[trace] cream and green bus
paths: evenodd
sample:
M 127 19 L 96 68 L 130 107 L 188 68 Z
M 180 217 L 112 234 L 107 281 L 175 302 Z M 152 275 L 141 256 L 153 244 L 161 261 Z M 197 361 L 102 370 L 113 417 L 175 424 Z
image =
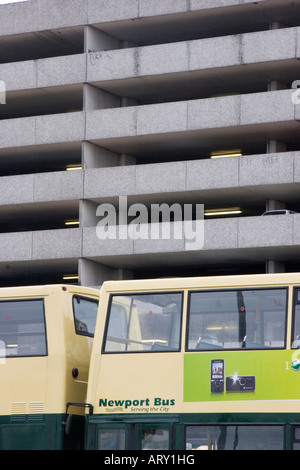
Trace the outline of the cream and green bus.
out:
M 0 395 L 0 450 L 38 450 L 81 449 L 84 444 L 84 404 L 86 396 L 89 364 L 98 306 L 99 290 L 67 285 L 50 285 L 46 286 L 0 288 L 0 374 L 1 378 Z M 72 417 L 72 427 L 67 429 L 66 414 Z
M 91 358 L 87 398 L 93 413 L 86 411 L 87 434 L 86 449 L 114 450 L 249 450 L 300 449 L 300 274 L 281 274 L 217 277 L 104 282 L 100 294 L 99 309 Z

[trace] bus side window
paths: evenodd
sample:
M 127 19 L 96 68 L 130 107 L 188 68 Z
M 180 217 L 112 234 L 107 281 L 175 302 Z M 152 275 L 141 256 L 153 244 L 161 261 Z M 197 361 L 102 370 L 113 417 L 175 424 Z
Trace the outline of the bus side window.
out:
M 75 326 L 76 333 L 82 335 L 90 336 L 94 336 L 96 320 L 98 308 L 98 301 L 93 299 L 88 298 L 77 295 L 73 295 L 73 307 Z
M 104 352 L 138 352 L 177 351 L 180 347 L 181 324 L 182 308 L 182 293 L 174 292 L 169 292 L 128 294 L 120 295 L 116 294 L 111 297 L 108 314 L 108 320 L 104 348 Z
M 294 298 L 293 296 L 294 302 L 293 322 L 292 339 L 292 348 L 296 349 L 300 348 L 300 289 L 296 288 L 294 291 Z
M 191 425 L 186 427 L 186 449 L 190 451 L 203 450 L 279 450 L 283 450 L 284 434 L 284 427 L 280 425 L 247 425 L 234 424 L 230 425 Z
M 141 433 L 141 450 L 170 450 L 169 438 L 170 440 L 169 432 L 168 428 L 148 426 L 142 426 Z
M 125 450 L 126 437 L 125 430 L 126 429 L 109 427 L 107 428 L 98 429 L 98 434 L 97 439 L 98 445 L 97 450 Z
M 246 349 L 256 349 L 283 348 L 285 344 L 286 314 L 287 308 L 287 288 L 269 288 L 253 289 L 235 289 L 204 291 L 195 291 L 190 293 L 188 324 L 188 350 Z
M 24 300 L 7 300 L 0 302 L 0 357 L 43 356 L 47 354 L 46 333 L 44 310 L 44 304 L 43 299 L 29 299 Z
M 300 450 L 300 427 L 298 426 L 293 426 L 292 429 L 292 450 Z
M 106 351 L 125 351 L 127 348 L 126 337 L 127 339 L 127 318 L 126 309 L 122 306 L 114 302 L 111 306 L 110 315 L 110 320 L 108 328 L 106 346 Z

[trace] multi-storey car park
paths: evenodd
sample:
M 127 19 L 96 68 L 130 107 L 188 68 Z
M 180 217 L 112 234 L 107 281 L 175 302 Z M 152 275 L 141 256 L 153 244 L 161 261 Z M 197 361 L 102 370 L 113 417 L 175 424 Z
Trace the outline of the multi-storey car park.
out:
M 78 276 L 81 285 L 99 286 L 106 279 L 128 279 L 175 276 L 299 271 L 300 235 L 300 112 L 296 87 L 300 78 L 300 0 L 50 0 L 30 0 L 0 7 L 0 79 L 2 84 L 0 106 L 0 285 L 12 285 L 59 282 L 67 275 Z M 148 207 L 153 203 L 204 204 L 204 244 L 200 249 L 186 251 L 185 240 L 98 239 L 96 228 L 98 223 L 97 208 L 103 203 L 117 205 L 120 196 L 126 196 L 129 203 L 141 203 Z M 287 215 L 261 216 L 267 210 L 283 208 L 297 212 Z M 238 208 L 238 213 L 223 215 L 221 210 Z

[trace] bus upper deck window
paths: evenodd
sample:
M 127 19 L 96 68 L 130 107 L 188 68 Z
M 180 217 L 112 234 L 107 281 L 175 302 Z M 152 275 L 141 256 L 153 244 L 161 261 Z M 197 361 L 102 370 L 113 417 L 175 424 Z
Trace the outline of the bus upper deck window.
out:
M 88 298 L 77 295 L 73 295 L 73 307 L 76 333 L 79 334 L 89 336 L 94 336 L 96 320 L 98 308 L 98 301 L 93 299 Z
M 292 348 L 299 349 L 300 347 L 300 289 L 296 288 L 294 292 L 294 306 L 293 319 Z
M 128 352 L 175 351 L 180 349 L 180 340 L 182 309 L 182 293 L 167 292 L 164 293 L 113 295 L 111 298 L 108 315 L 108 320 L 104 350 L 106 352 Z
M 268 289 L 246 289 L 210 291 L 199 291 L 190 293 L 187 346 L 188 350 L 248 349 L 268 349 L 285 348 L 285 343 L 287 300 L 287 289 L 283 288 Z
M 44 312 L 44 304 L 42 299 L 32 299 L 28 300 L 18 300 L 0 301 L 0 339 L 1 357 L 43 356 L 47 354 L 46 339 L 46 332 Z

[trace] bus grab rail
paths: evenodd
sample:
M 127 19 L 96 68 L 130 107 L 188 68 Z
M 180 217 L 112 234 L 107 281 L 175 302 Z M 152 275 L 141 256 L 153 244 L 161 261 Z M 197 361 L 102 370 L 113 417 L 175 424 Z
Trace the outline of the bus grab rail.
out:
M 66 406 L 65 419 L 62 423 L 63 426 L 65 426 L 65 432 L 68 436 L 70 433 L 72 418 L 73 414 L 68 414 L 68 410 L 70 406 L 75 406 L 87 408 L 89 409 L 89 415 L 93 414 L 93 405 L 88 403 L 81 403 L 71 402 L 67 402 Z

